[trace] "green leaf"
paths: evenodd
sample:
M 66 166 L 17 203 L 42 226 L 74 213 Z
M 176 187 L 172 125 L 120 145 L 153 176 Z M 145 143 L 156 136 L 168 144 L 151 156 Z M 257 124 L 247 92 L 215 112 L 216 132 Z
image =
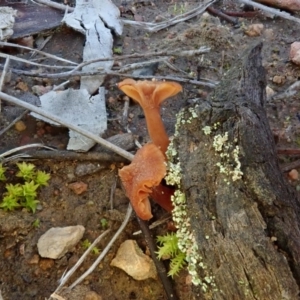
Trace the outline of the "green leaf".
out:
M 165 256 L 169 256 L 173 257 L 177 254 L 179 250 L 178 245 L 178 239 L 175 233 L 171 233 L 164 236 L 158 236 L 157 239 L 158 243 L 163 246 L 158 247 L 158 253 L 157 251 L 158 257 L 160 259 Z
M 23 186 L 22 184 L 23 194 L 23 195 L 25 198 L 30 197 L 35 198 L 37 194 L 37 192 L 36 191 L 39 186 L 39 185 L 34 183 L 34 181 L 30 181 L 32 182 L 25 182 Z
M 5 172 L 7 168 L 3 167 L 2 163 L 1 165 L 0 163 L 0 181 L 5 181 L 6 179 Z
M 50 174 L 47 173 L 43 171 L 39 171 L 39 169 L 36 174 L 35 183 L 39 184 L 41 186 L 46 186 L 48 185 L 48 181 L 50 178 Z
M 180 251 L 175 257 L 171 259 L 170 265 L 170 269 L 168 273 L 168 276 L 171 276 L 172 278 L 179 273 L 179 272 L 186 264 L 186 259 L 185 261 L 186 255 L 186 254 Z
M 35 213 L 37 206 L 37 204 L 40 202 L 33 197 L 26 197 L 25 202 L 21 204 L 27 209 L 30 210 L 34 213 Z
M 85 239 L 81 244 L 84 249 L 86 249 L 90 247 L 91 243 L 88 239 Z
M 93 254 L 97 255 L 101 252 L 100 251 L 97 247 L 93 247 L 91 251 L 93 252 Z
M 8 210 L 13 210 L 21 205 L 18 203 L 18 199 L 10 195 L 5 195 L 7 196 L 4 196 L 2 203 L 1 202 L 0 207 L 7 211 Z
M 19 184 L 14 184 L 16 185 L 10 184 L 6 184 L 6 191 L 7 189 L 6 195 L 11 196 L 17 198 L 22 196 L 23 194 L 23 189 L 21 185 Z
M 39 228 L 40 226 L 40 220 L 38 217 L 32 224 L 33 227 L 35 228 Z
M 35 168 L 35 166 L 33 164 L 29 163 L 21 162 L 23 163 L 17 163 L 18 169 L 19 167 L 19 172 L 17 172 L 16 176 L 19 177 L 21 177 L 26 181 L 32 180 L 35 174 L 34 170 Z
M 107 228 L 108 224 L 108 223 L 107 219 L 103 218 L 101 218 L 100 223 L 103 229 Z

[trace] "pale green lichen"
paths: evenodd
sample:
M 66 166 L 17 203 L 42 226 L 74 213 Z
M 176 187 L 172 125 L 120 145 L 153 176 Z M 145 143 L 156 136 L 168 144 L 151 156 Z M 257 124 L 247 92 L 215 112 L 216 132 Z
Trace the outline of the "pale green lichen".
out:
M 210 126 L 206 126 L 202 128 L 203 131 L 205 135 L 210 135 L 212 131 L 211 132 L 211 127 Z
M 188 216 L 186 200 L 185 194 L 180 190 L 181 184 L 182 171 L 180 163 L 177 157 L 177 152 L 174 145 L 174 140 L 172 140 L 167 150 L 168 164 L 168 172 L 165 178 L 168 185 L 175 185 L 177 189 L 171 199 L 174 207 L 172 214 L 175 225 L 178 229 L 176 233 L 178 240 L 178 247 L 186 256 L 186 260 L 188 264 L 188 271 L 192 278 L 192 283 L 195 285 L 201 285 L 202 290 L 205 292 L 211 287 L 215 288 L 214 277 L 207 274 L 207 267 L 198 253 L 198 247 L 194 233 L 191 228 L 190 219 Z M 175 132 L 174 137 L 178 136 L 178 131 L 181 125 L 187 123 L 191 123 L 193 119 L 198 117 L 195 109 L 189 108 L 190 117 L 184 119 L 184 113 L 182 110 L 177 116 L 177 121 L 175 127 Z M 204 275 L 202 279 L 200 277 L 197 270 L 199 267 Z M 208 235 L 204 238 L 209 239 Z
M 231 177 L 232 181 L 235 181 L 241 179 L 244 173 L 241 170 L 241 164 L 239 158 L 240 153 L 240 149 L 238 145 L 236 145 L 238 139 L 234 138 L 234 143 L 229 142 L 228 132 L 225 132 L 222 136 L 222 134 L 215 135 L 213 138 L 213 147 L 218 155 L 220 156 L 220 161 L 215 164 L 219 168 L 219 172 L 226 175 Z M 212 126 L 214 127 L 206 126 L 202 128 L 206 136 L 212 133 L 212 127 L 215 131 L 221 123 L 216 123 Z M 224 181 L 230 184 L 228 180 L 224 178 Z

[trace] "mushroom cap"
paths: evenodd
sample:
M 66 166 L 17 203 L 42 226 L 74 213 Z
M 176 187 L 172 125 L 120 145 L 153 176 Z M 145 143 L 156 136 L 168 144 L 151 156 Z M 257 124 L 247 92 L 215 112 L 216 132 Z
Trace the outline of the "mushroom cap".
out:
M 119 175 L 126 191 L 126 194 L 130 201 L 137 215 L 144 220 L 149 220 L 152 216 L 150 202 L 148 198 L 149 194 L 152 193 L 152 188 L 159 185 L 166 173 L 165 157 L 158 147 L 151 143 L 149 143 L 139 149 L 130 165 L 126 166 L 119 170 Z
M 118 84 L 118 88 L 122 90 L 125 94 L 140 104 L 143 109 L 159 108 L 160 104 L 166 99 L 175 95 L 182 90 L 182 86 L 176 82 L 162 81 L 151 81 L 147 80 L 141 81 L 136 81 L 132 79 L 126 79 L 119 83 Z

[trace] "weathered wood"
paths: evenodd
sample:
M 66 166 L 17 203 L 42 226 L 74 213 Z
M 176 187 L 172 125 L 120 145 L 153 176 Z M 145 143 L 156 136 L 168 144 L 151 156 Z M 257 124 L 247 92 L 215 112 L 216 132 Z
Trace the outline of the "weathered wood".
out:
M 206 268 L 197 270 L 203 276 L 212 276 L 215 287 L 211 287 L 205 294 L 200 287 L 195 288 L 194 299 L 271 299 L 298 299 L 300 279 L 300 205 L 295 193 L 287 184 L 279 168 L 272 135 L 264 108 L 266 79 L 261 60 L 261 43 L 248 50 L 244 55 L 226 75 L 210 100 L 202 103 L 194 109 L 198 116 L 181 125 L 174 143 L 182 169 L 181 189 L 185 192 L 187 199 L 187 207 L 192 229 L 195 235 L 202 261 Z M 228 138 L 218 152 L 213 145 L 221 137 L 225 137 L 227 132 Z M 203 129 L 206 125 L 211 127 L 211 133 L 206 135 Z M 191 114 L 188 108 L 184 113 L 184 119 L 190 118 Z M 240 169 L 243 173 L 240 180 L 238 174 L 238 160 L 241 164 Z M 239 151 L 237 160 L 233 154 Z
M 15 19 L 15 23 L 13 28 L 14 32 L 11 38 L 13 39 L 20 38 L 26 36 L 40 33 L 54 28 L 60 25 L 65 12 L 54 9 L 50 7 L 36 4 L 30 1 L 23 2 L 13 1 L 0 0 L 0 7 L 5 6 L 11 7 L 17 11 L 17 15 Z

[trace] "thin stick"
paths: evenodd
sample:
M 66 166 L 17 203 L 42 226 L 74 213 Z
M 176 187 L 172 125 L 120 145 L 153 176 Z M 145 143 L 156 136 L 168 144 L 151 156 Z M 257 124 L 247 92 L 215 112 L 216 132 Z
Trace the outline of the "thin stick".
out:
M 112 230 L 109 229 L 105 231 L 100 235 L 94 241 L 83 254 L 73 267 L 65 274 L 63 276 L 60 280 L 60 283 L 54 293 L 58 293 L 59 289 L 60 291 L 61 289 L 69 279 L 80 266 L 83 262 L 87 256 L 96 245 Z
M 51 39 L 52 39 L 53 35 L 49 35 L 41 44 L 42 45 L 39 45 L 37 49 L 40 50 L 42 50 Z M 37 52 L 33 52 L 35 53 L 32 53 L 30 57 L 30 58 L 32 62 L 33 57 L 37 55 Z
M 42 109 L 11 96 L 0 91 L 0 99 L 1 99 L 22 107 L 36 113 L 62 125 L 79 133 L 93 140 L 102 145 L 108 149 L 113 151 L 123 157 L 131 161 L 133 159 L 134 155 L 109 142 L 102 138 L 90 132 L 75 125 L 65 121 L 50 113 L 45 111 Z
M 296 160 L 296 161 L 289 163 L 283 164 L 285 165 L 280 166 L 281 171 L 284 172 L 288 172 L 292 170 L 293 169 L 298 169 L 300 166 L 300 160 Z
M 250 0 L 239 0 L 239 2 L 250 5 L 252 5 L 252 6 L 260 9 L 267 12 L 278 16 L 295 22 L 300 23 L 300 19 L 298 18 L 296 18 L 290 15 L 289 13 L 281 11 L 277 9 L 272 8 L 258 3 Z
M 132 213 L 132 208 L 131 204 L 129 204 L 127 210 L 127 212 L 122 224 L 121 225 L 118 230 L 115 234 L 102 252 L 96 260 L 88 270 L 73 283 L 70 287 L 70 289 L 74 288 L 77 284 L 81 283 L 89 274 L 93 272 L 94 269 L 98 266 L 101 261 L 105 256 L 110 249 L 113 244 L 118 237 L 124 229 L 128 223 L 131 215 Z
M 110 204 L 111 210 L 113 210 L 113 206 L 114 198 L 115 193 L 117 184 L 117 179 L 116 177 L 111 187 L 110 196 Z
M 0 57 L 6 58 L 10 58 L 12 60 L 19 61 L 24 63 L 29 64 L 36 66 L 41 67 L 52 69 L 74 69 L 74 67 L 70 66 L 64 66 L 52 65 L 48 65 L 36 63 L 32 61 L 25 59 L 24 59 L 14 56 L 6 54 L 0 52 Z
M 152 223 L 149 227 L 150 231 L 151 230 L 161 225 L 162 224 L 166 223 L 168 220 L 172 218 L 172 217 L 173 216 L 169 215 L 165 217 L 163 217 L 163 218 Z M 135 232 L 131 235 L 138 235 L 142 233 L 142 232 L 143 231 L 139 230 Z
M 54 7 L 53 8 L 65 11 L 66 9 L 69 13 L 70 12 L 74 11 L 74 8 L 72 7 L 67 6 L 69 5 L 60 4 L 52 1 L 46 0 L 35 0 L 35 2 L 46 5 L 50 7 Z
M 20 48 L 26 50 L 35 52 L 40 54 L 46 57 L 51 58 L 55 60 L 60 61 L 74 65 L 78 65 L 79 64 L 69 60 L 67 60 L 57 56 L 47 53 L 46 52 L 35 49 L 29 47 L 23 46 L 17 44 L 6 42 L 1 42 L 0 40 L 0 46 L 4 46 L 11 47 Z
M 8 55 L 6 58 L 6 59 L 2 74 L 0 80 L 0 91 L 2 91 L 3 84 L 5 80 L 5 78 L 9 64 L 10 60 Z M 2 111 L 1 102 L 1 98 L 0 101 L 0 112 Z
M 22 113 L 16 118 L 6 127 L 0 131 L 0 136 L 2 135 L 7 131 L 26 115 L 26 114 L 30 111 L 26 110 Z M 1 108 L 0 106 L 0 110 L 1 112 Z
M 134 26 L 139 27 L 150 32 L 156 32 L 163 29 L 176 24 L 190 19 L 204 12 L 207 8 L 209 6 L 215 2 L 216 2 L 216 0 L 212 0 L 208 1 L 207 0 L 203 2 L 200 5 L 193 9 L 183 14 L 177 16 L 171 19 L 159 23 L 141 22 L 134 21 L 128 20 L 123 20 L 124 25 L 125 24 Z
M 127 126 L 128 122 L 128 118 L 129 104 L 129 99 L 126 95 L 124 98 L 124 103 L 123 112 L 122 116 L 121 123 L 124 128 Z
M 178 77 L 172 76 L 145 76 L 128 74 L 124 74 L 117 72 L 112 71 L 86 72 L 66 72 L 54 74 L 44 73 L 34 73 L 26 71 L 14 69 L 11 69 L 12 72 L 21 75 L 36 77 L 47 78 L 66 78 L 78 76 L 82 76 L 105 75 L 109 75 L 123 77 L 139 79 L 148 79 L 152 80 L 154 78 L 158 80 L 165 80 L 176 81 L 180 83 L 185 83 L 192 84 L 198 86 L 202 86 L 211 88 L 215 88 L 218 83 L 217 81 L 211 81 L 209 80 L 205 81 L 195 80 L 187 78 Z
M 219 10 L 211 6 L 206 8 L 207 12 L 208 12 L 213 15 L 222 18 L 228 22 L 233 24 L 234 25 L 238 25 L 239 23 L 238 18 L 235 18 L 226 14 L 226 13 Z
M 156 245 L 154 242 L 153 237 L 149 229 L 147 222 L 144 221 L 137 217 L 138 222 L 142 231 L 151 254 L 151 256 L 155 264 L 160 278 L 164 287 L 166 293 L 169 300 L 176 300 L 178 299 L 172 285 L 171 281 L 167 275 L 167 272 L 162 261 L 158 259 L 156 255 L 157 249 Z
M 106 163 L 113 162 L 127 162 L 126 159 L 114 153 L 100 152 L 91 151 L 87 152 L 75 152 L 68 150 L 59 150 L 55 149 L 55 151 L 43 151 L 45 150 L 30 151 L 26 153 L 26 157 L 32 159 L 58 160 L 59 161 L 90 161 Z
M 35 143 L 37 144 L 30 144 L 14 148 L 7 151 L 1 154 L 0 155 L 0 159 L 3 159 L 8 156 L 16 152 L 24 150 L 29 148 L 33 148 L 40 147 L 55 151 L 56 150 L 52 148 L 39 143 Z

